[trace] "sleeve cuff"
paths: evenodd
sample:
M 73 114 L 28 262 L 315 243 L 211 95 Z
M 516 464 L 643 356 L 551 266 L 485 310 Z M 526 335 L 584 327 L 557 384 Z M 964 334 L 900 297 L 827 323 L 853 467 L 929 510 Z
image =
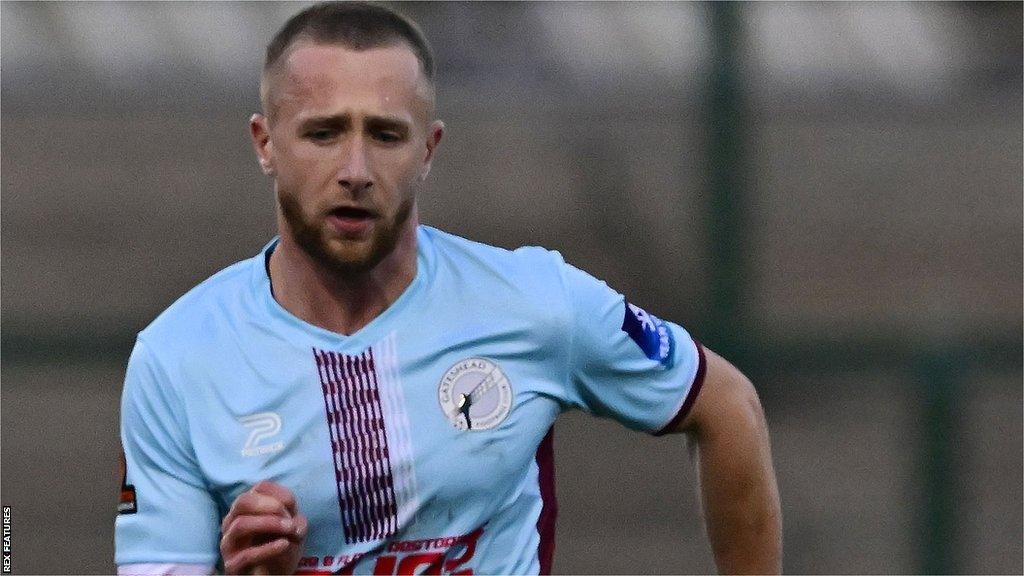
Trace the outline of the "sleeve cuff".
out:
M 673 431 L 691 410 L 702 387 L 706 370 L 706 359 L 703 346 L 696 339 L 692 339 L 698 354 L 698 367 L 692 383 L 686 394 L 686 396 L 677 412 L 666 425 L 651 434 L 655 436 L 661 436 Z

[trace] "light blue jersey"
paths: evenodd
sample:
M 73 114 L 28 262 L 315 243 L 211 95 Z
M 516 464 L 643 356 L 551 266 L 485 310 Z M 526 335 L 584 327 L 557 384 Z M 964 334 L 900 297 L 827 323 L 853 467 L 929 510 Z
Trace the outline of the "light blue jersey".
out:
M 221 271 L 182 297 L 140 334 L 130 359 L 122 399 L 122 438 L 127 468 L 116 526 L 116 562 L 120 565 L 142 563 L 217 564 L 220 523 L 235 498 L 260 480 L 272 480 L 292 490 L 310 525 L 300 570 L 307 573 L 450 574 L 545 573 L 550 570 L 555 518 L 551 427 L 559 413 L 574 408 L 622 422 L 630 428 L 656 433 L 682 416 L 697 397 L 704 369 L 702 350 L 682 328 L 649 315 L 603 283 L 565 263 L 558 253 L 532 247 L 507 252 L 422 226 L 418 230 L 417 277 L 396 302 L 360 331 L 347 337 L 307 324 L 282 308 L 272 296 L 266 263 L 273 241 L 261 254 Z

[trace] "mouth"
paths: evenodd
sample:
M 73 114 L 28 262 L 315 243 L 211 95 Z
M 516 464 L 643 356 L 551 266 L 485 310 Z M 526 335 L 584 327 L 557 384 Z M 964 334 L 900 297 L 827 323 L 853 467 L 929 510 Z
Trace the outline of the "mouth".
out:
M 367 219 L 376 217 L 375 213 L 367 209 L 358 207 L 337 207 L 330 211 L 330 215 L 338 218 L 347 219 Z
M 336 207 L 329 212 L 327 220 L 336 230 L 346 236 L 357 236 L 366 232 L 377 218 L 377 214 L 370 210 L 358 207 Z

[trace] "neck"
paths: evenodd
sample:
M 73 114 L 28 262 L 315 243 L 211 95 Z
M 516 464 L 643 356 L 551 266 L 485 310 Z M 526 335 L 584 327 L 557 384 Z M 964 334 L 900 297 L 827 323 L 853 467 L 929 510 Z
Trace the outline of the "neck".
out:
M 299 247 L 290 235 L 282 231 L 281 238 L 270 259 L 270 271 L 274 297 L 287 311 L 306 322 L 336 333 L 350 335 L 367 325 L 397 300 L 414 279 L 417 271 L 417 253 L 416 230 L 418 219 L 414 213 L 407 221 L 393 251 L 372 269 L 357 273 L 341 273 L 324 266 Z

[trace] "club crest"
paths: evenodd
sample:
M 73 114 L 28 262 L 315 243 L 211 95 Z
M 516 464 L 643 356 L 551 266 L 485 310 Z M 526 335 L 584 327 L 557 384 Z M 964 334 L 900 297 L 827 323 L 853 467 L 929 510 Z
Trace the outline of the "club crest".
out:
M 474 357 L 459 361 L 448 370 L 441 379 L 438 392 L 440 405 L 447 419 L 459 430 L 481 431 L 496 427 L 507 417 L 511 410 L 513 398 L 511 385 L 507 377 L 497 364 L 487 359 Z

